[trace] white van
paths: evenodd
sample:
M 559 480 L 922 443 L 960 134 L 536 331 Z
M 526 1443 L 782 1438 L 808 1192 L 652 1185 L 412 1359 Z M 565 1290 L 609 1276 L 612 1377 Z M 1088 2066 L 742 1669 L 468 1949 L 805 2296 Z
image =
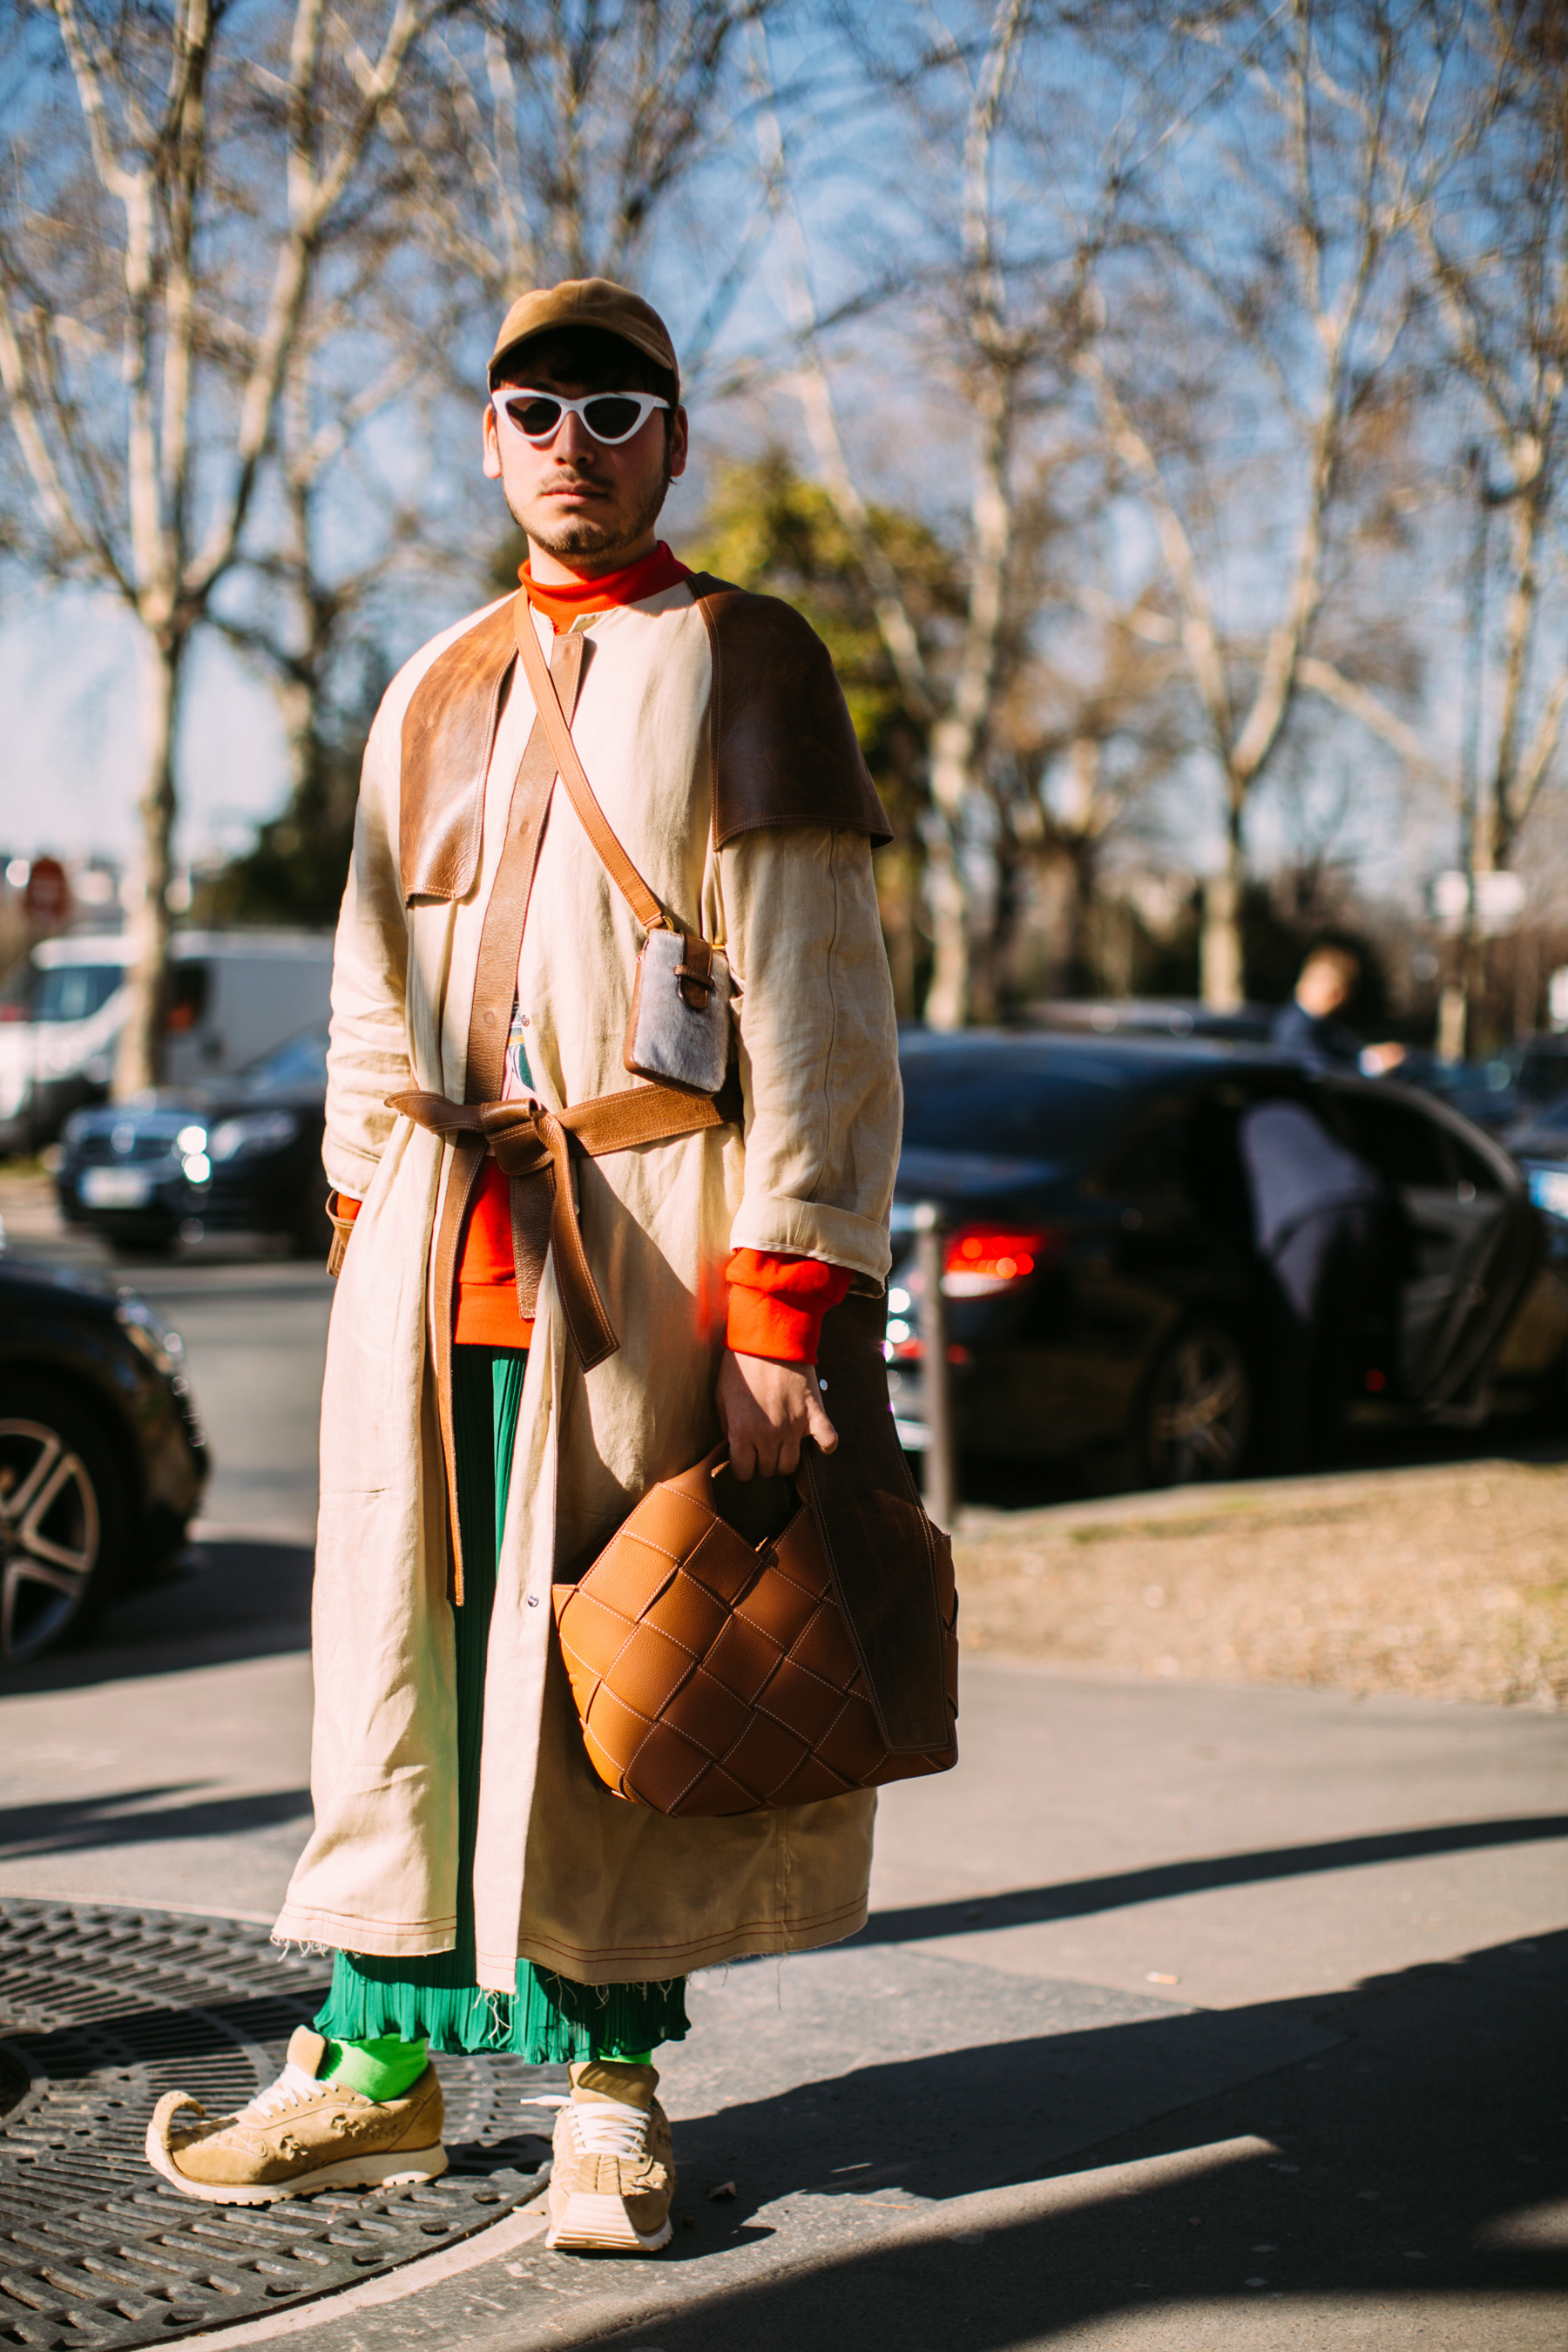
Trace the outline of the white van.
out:
M 125 936 L 83 934 L 42 941 L 0 997 L 0 1153 L 30 1152 L 54 1138 L 72 1109 L 105 1097 L 111 1078 L 117 1040 L 130 1006 L 126 977 L 133 949 Z M 164 1081 L 175 1087 L 231 1075 L 289 1038 L 328 1019 L 333 941 L 326 933 L 242 931 L 176 933 L 173 941 L 174 978 L 164 1050 Z

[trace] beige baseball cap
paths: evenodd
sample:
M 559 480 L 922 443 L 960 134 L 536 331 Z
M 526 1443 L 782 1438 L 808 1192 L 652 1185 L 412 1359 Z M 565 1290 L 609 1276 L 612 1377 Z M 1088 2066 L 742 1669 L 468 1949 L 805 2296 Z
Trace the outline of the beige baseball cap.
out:
M 518 345 L 548 330 L 567 326 L 595 328 L 618 336 L 676 377 L 679 393 L 679 365 L 673 344 L 663 320 L 650 305 L 628 289 L 603 278 L 564 281 L 552 289 L 528 290 L 511 302 L 501 325 L 489 367 L 489 384 L 493 390 L 500 363 Z

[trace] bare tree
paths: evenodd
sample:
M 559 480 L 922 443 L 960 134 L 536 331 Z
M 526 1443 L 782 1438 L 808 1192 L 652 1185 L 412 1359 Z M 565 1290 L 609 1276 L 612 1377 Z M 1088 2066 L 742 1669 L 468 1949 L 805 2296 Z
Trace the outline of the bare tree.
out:
M 655 221 L 724 152 L 742 95 L 734 74 L 738 36 L 769 12 L 777 0 L 626 0 L 616 8 L 594 0 L 476 0 L 425 50 L 419 77 L 392 117 L 429 246 L 496 310 L 523 288 L 593 275 L 626 279 L 640 268 Z M 738 283 L 754 249 L 754 236 L 726 220 L 713 241 L 717 262 L 702 322 L 689 340 L 688 364 Z
M 1179 21 L 1200 99 L 1175 110 L 1171 129 L 1207 122 L 1198 157 L 1170 164 L 1180 142 L 1163 132 L 1141 173 L 1146 235 L 1137 266 L 1102 271 L 1094 289 L 1101 331 L 1085 338 L 1076 360 L 1128 490 L 1144 505 L 1176 604 L 1182 649 L 1222 790 L 1223 856 L 1205 889 L 1201 982 L 1208 1003 L 1234 1009 L 1245 992 L 1239 921 L 1247 806 L 1277 754 L 1301 688 L 1341 684 L 1317 646 L 1325 604 L 1352 521 L 1341 497 L 1347 449 L 1409 318 L 1410 289 L 1394 262 L 1432 172 L 1431 120 L 1458 34 L 1458 14 L 1369 0 L 1330 13 L 1300 0 L 1271 8 L 1242 3 Z M 1266 596 L 1275 614 L 1260 631 L 1255 615 Z
M 925 861 L 934 960 L 924 1018 L 948 1030 L 991 1012 L 994 958 L 977 951 L 978 900 L 987 894 L 1005 928 L 1007 838 L 990 774 L 994 717 L 1005 685 L 1009 653 L 1026 645 L 1031 583 L 1022 464 L 1026 446 L 1038 465 L 1043 390 L 1074 331 L 1088 271 L 1107 228 L 1097 205 L 1045 237 L 1029 216 L 1038 188 L 1021 178 L 1019 147 L 1008 135 L 1008 108 L 1035 54 L 1037 27 L 1029 0 L 995 0 L 987 10 L 959 6 L 954 22 L 916 10 L 857 32 L 870 91 L 894 108 L 905 205 L 914 204 L 921 225 L 907 268 L 868 272 L 867 289 L 841 308 L 853 316 L 895 290 L 904 317 L 898 345 L 921 358 L 911 373 L 946 384 L 952 410 L 927 426 L 944 446 L 944 478 L 960 451 L 964 488 L 963 612 L 957 629 L 934 639 L 918 626 L 894 562 L 878 541 L 841 418 L 830 354 L 831 325 L 816 298 L 773 91 L 763 66 L 758 119 L 762 161 L 781 238 L 795 360 L 784 377 L 801 401 L 818 473 L 866 572 L 878 620 L 906 701 L 927 731 L 930 813 Z M 976 888 L 981 868 L 989 868 L 990 892 Z M 1008 226 L 1024 230 L 1010 256 Z
M 380 637 L 393 625 L 395 595 L 472 571 L 472 549 L 454 547 L 432 526 L 424 492 L 447 488 L 445 468 L 422 469 L 414 491 L 399 493 L 366 446 L 366 428 L 395 408 L 405 430 L 417 429 L 428 404 L 440 319 L 421 298 L 394 308 L 383 299 L 382 273 L 395 264 L 404 226 L 401 207 L 353 220 L 332 257 L 353 263 L 329 289 L 317 271 L 277 413 L 270 493 L 251 533 L 249 552 L 227 595 L 209 608 L 210 623 L 268 680 L 276 697 L 286 748 L 289 792 L 282 816 L 264 830 L 275 845 L 281 827 L 300 845 L 293 873 L 278 864 L 272 880 L 279 908 L 328 920 L 341 895 L 353 818 L 354 733 L 363 728 L 367 669 L 380 668 Z M 323 859 L 331 871 L 307 870 Z
M 471 417 L 460 412 L 481 378 L 485 332 L 519 286 L 575 273 L 627 274 L 661 212 L 688 194 L 726 140 L 737 91 L 729 63 L 735 32 L 769 0 L 639 0 L 608 10 L 594 0 L 526 0 L 503 6 L 479 2 L 452 12 L 416 50 L 384 119 L 387 184 L 368 174 L 315 274 L 277 425 L 278 494 L 252 537 L 244 593 L 226 597 L 214 620 L 273 682 L 289 750 L 290 802 L 220 887 L 321 896 L 310 856 L 335 857 L 344 831 L 345 739 L 354 731 L 368 637 L 399 623 L 399 601 L 489 585 L 492 526 L 461 463 L 473 447 Z M 366 426 L 393 404 L 404 434 L 429 443 L 432 460 L 401 497 L 378 473 Z M 751 245 L 726 221 L 713 237 L 734 284 Z M 712 295 L 687 350 L 688 373 L 723 304 Z
M 312 269 L 367 153 L 423 26 L 419 0 L 300 0 L 267 21 L 278 51 L 239 47 L 241 17 L 216 0 L 94 11 L 85 0 L 47 0 L 55 55 L 26 57 L 38 102 L 0 199 L 0 380 L 13 446 L 3 488 L 23 560 L 42 575 L 88 582 L 117 596 L 140 625 L 143 671 L 141 902 L 133 916 L 132 1012 L 122 1034 L 114 1085 L 121 1096 L 156 1081 L 167 959 L 180 692 L 192 640 L 241 557 L 310 292 Z
M 1568 549 L 1562 472 L 1568 413 L 1568 30 L 1559 10 L 1485 1 L 1467 13 L 1470 45 L 1459 83 L 1465 112 L 1449 138 L 1445 165 L 1408 223 L 1430 341 L 1431 386 L 1422 425 L 1430 449 L 1426 499 L 1429 541 L 1459 549 L 1448 570 L 1463 602 L 1447 634 L 1463 651 L 1457 735 L 1409 716 L 1352 658 L 1302 663 L 1301 680 L 1389 744 L 1406 771 L 1456 812 L 1472 885 L 1455 977 L 1445 995 L 1445 1050 L 1464 1051 L 1471 1010 L 1484 996 L 1486 942 L 1475 878 L 1512 866 L 1542 794 L 1552 779 L 1568 712 Z
M 1146 592 L 1124 606 L 1092 583 L 1079 593 L 1083 620 L 1016 665 L 1009 688 L 995 715 L 992 781 L 1009 854 L 1047 878 L 1053 870 L 1066 880 L 1058 896 L 1060 933 L 1051 960 L 1066 993 L 1080 993 L 1100 985 L 1103 961 L 1099 940 L 1109 854 L 1149 827 L 1151 797 L 1193 750 L 1186 698 L 1178 690 L 1182 667 L 1178 628 Z M 990 952 L 1000 967 L 1010 944 L 998 937 Z
M 1416 226 L 1441 309 L 1451 360 L 1479 399 L 1488 463 L 1480 489 L 1503 523 L 1505 596 L 1500 650 L 1500 706 L 1486 791 L 1478 799 L 1474 856 L 1477 871 L 1508 866 L 1549 771 L 1568 710 L 1568 657 L 1560 653 L 1531 722 L 1526 703 L 1542 632 L 1544 590 L 1556 588 L 1559 612 L 1568 578 L 1561 536 L 1564 427 L 1568 418 L 1568 21 L 1552 6 L 1505 7 L 1490 0 L 1485 10 L 1489 65 L 1503 95 L 1473 169 L 1457 172 L 1439 202 L 1423 208 Z

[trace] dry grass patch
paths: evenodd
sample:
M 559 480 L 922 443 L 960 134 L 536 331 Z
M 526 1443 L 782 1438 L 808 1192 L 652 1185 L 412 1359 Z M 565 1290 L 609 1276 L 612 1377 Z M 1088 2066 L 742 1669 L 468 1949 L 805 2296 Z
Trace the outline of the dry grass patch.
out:
M 1193 1515 L 1152 1496 L 1099 1521 L 1035 1511 L 966 1531 L 957 1541 L 962 1638 L 969 1649 L 1003 1649 L 1082 1671 L 1315 1685 L 1497 1704 L 1568 1705 L 1568 1466 L 1489 1462 L 1443 1472 L 1330 1481 L 1319 1501 L 1299 1485 L 1215 1495 L 1213 1507 Z

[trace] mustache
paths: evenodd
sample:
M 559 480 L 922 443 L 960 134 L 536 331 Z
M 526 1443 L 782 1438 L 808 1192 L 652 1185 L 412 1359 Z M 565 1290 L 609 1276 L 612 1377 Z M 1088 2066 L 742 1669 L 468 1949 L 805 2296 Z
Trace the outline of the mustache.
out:
M 542 494 L 560 489 L 603 489 L 605 486 L 602 478 L 590 467 L 574 467 L 557 470 L 539 487 Z

